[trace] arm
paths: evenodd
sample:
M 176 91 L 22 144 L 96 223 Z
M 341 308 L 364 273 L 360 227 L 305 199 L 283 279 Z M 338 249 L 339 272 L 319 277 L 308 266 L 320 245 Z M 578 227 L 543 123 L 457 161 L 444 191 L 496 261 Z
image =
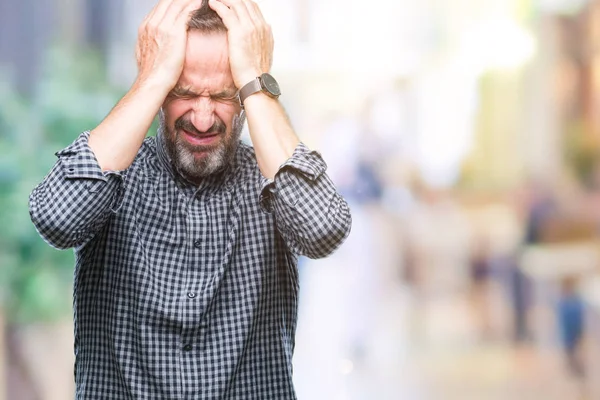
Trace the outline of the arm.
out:
M 325 172 L 326 166 L 318 153 L 312 152 L 299 141 L 279 101 L 259 92 L 248 97 L 244 102 L 250 135 L 255 151 L 258 165 L 264 178 L 261 194 L 261 205 L 263 209 L 274 214 L 279 231 L 292 251 L 314 258 L 327 256 L 341 244 L 350 232 L 351 218 L 348 205 L 337 192 L 333 184 Z M 257 5 L 252 0 L 210 0 L 209 5 L 220 15 L 228 29 L 230 63 L 235 84 L 239 88 L 270 69 L 272 60 L 273 40 L 271 29 L 265 21 Z
M 138 76 L 133 86 L 100 125 L 90 133 L 89 145 L 102 169 L 106 171 L 126 169 L 133 161 L 150 126 L 169 92 L 176 84 L 183 69 L 187 39 L 187 25 L 190 13 L 200 6 L 202 0 L 161 0 L 144 20 L 139 29 L 136 53 L 138 65 Z
M 137 45 L 138 77 L 130 90 L 97 128 L 80 136 L 73 144 L 57 154 L 59 160 L 43 182 L 34 189 L 30 196 L 30 214 L 33 222 L 41 236 L 52 245 L 58 248 L 65 248 L 81 246 L 103 227 L 113 213 L 117 212 L 123 197 L 123 179 L 139 150 L 147 131 L 167 94 L 176 83 L 182 71 L 187 39 L 187 24 L 190 12 L 199 6 L 201 0 L 161 0 L 141 24 Z
M 48 175 L 32 192 L 29 198 L 29 208 L 31 219 L 40 235 L 53 247 L 63 249 L 80 246 L 86 243 L 120 207 L 123 196 L 123 184 L 124 172 L 102 172 L 88 144 L 89 132 L 84 132 L 75 142 L 57 154 L 58 160 Z
M 274 178 L 276 173 L 281 165 L 291 157 L 299 143 L 299 141 L 282 106 L 277 99 L 270 98 L 265 93 L 256 93 L 246 99 L 244 105 L 246 112 L 247 119 L 250 136 L 256 153 L 259 167 L 262 173 L 265 177 L 270 179 Z
M 229 59 L 233 77 L 236 87 L 240 88 L 271 68 L 273 48 L 273 38 L 270 26 L 265 21 L 259 8 L 252 0 L 210 0 L 209 4 L 221 17 L 228 30 L 229 52 Z M 265 177 L 272 179 L 282 164 L 291 157 L 299 142 L 298 138 L 292 128 L 285 112 L 279 101 L 263 93 L 259 92 L 248 97 L 244 102 L 249 131 L 260 170 Z
M 274 214 L 277 226 L 288 246 L 294 253 L 305 255 L 311 258 L 321 258 L 329 255 L 341 245 L 350 233 L 352 221 L 349 206 L 337 191 L 334 185 L 326 173 L 326 165 L 319 153 L 309 150 L 302 142 L 295 150 L 291 158 L 284 163 L 276 174 L 274 180 L 263 178 L 260 200 L 261 208 L 265 211 Z

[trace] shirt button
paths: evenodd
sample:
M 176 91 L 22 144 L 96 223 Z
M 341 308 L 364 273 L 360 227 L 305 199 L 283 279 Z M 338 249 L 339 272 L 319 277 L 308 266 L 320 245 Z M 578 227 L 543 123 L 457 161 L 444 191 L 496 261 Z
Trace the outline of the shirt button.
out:
M 193 242 L 194 247 L 199 248 L 200 248 L 202 244 L 201 240 L 198 239 L 194 241 L 194 244 Z
M 192 292 L 190 292 L 187 294 L 188 298 L 193 299 L 196 297 L 196 293 Z
M 186 352 L 188 352 L 192 350 L 192 345 L 190 344 L 186 344 L 185 346 L 184 344 L 183 350 Z

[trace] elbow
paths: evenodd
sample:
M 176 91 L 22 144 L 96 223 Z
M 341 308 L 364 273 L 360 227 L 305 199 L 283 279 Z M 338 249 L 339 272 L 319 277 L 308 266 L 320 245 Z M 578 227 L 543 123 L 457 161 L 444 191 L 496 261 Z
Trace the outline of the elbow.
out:
M 56 224 L 50 222 L 46 219 L 38 216 L 31 212 L 32 217 L 32 221 L 38 233 L 46 243 L 59 250 L 65 250 L 74 247 L 74 241 L 66 231 Z
M 61 214 L 44 211 L 43 207 L 40 207 L 33 193 L 30 198 L 29 207 L 30 218 L 38 233 L 46 243 L 55 248 L 61 250 L 68 249 L 74 247 L 74 240 L 66 223 L 60 218 Z
M 320 226 L 316 226 L 311 235 L 312 240 L 306 242 L 304 255 L 312 259 L 318 259 L 327 257 L 331 255 L 345 242 L 351 231 L 352 222 L 350 213 L 348 212 L 331 221 L 326 224 Z

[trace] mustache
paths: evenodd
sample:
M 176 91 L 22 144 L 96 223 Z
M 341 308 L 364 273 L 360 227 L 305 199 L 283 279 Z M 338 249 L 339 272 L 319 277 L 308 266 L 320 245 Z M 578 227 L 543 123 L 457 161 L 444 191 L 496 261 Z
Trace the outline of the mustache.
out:
M 184 130 L 191 133 L 198 135 L 211 134 L 224 134 L 226 131 L 226 126 L 222 120 L 217 119 L 211 127 L 207 130 L 203 132 L 199 131 L 191 122 L 191 121 L 180 116 L 175 122 L 174 126 L 175 130 Z

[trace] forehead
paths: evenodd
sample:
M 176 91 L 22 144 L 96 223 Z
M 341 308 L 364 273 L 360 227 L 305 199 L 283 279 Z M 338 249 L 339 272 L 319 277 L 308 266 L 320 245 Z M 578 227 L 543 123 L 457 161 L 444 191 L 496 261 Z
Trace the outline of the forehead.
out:
M 229 62 L 227 37 L 225 33 L 203 33 L 198 31 L 190 30 L 188 36 L 184 67 L 178 85 L 180 86 L 193 88 L 195 91 L 218 90 L 228 87 L 233 86 L 233 79 L 231 73 Z

